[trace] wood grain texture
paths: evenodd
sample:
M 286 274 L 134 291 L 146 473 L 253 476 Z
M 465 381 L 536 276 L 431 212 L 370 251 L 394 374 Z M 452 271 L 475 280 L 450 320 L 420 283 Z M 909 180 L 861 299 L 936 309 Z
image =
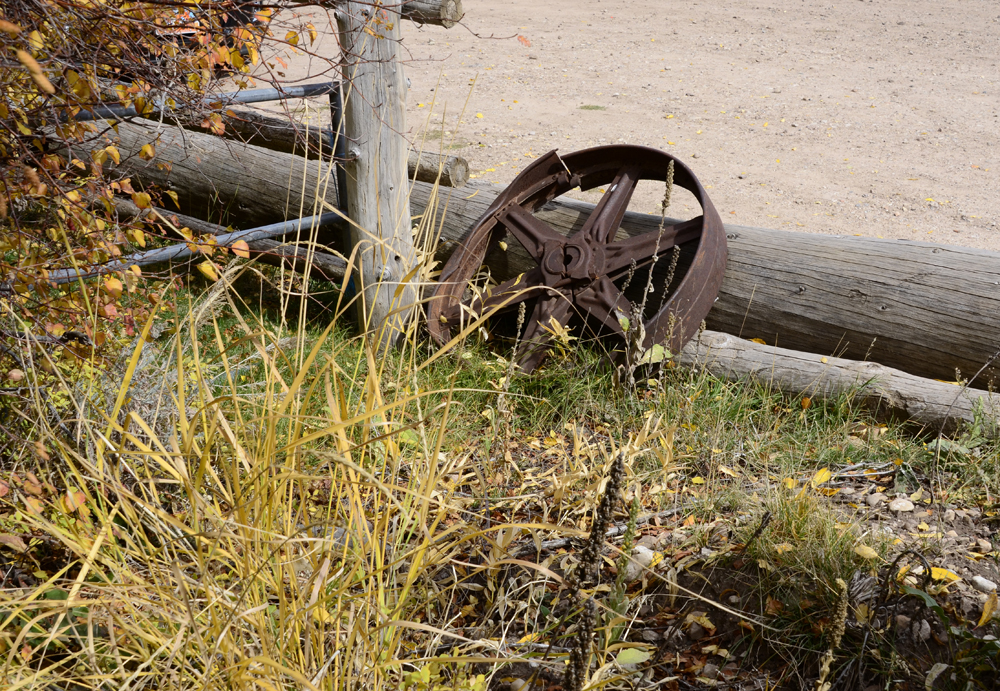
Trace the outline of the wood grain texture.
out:
M 994 422 L 992 433 L 996 433 L 996 423 L 1000 421 L 1000 395 L 916 376 L 872 362 L 861 362 L 763 345 L 727 334 L 707 330 L 686 345 L 677 359 L 680 364 L 690 367 L 704 367 L 714 376 L 732 381 L 751 378 L 772 386 L 785 393 L 813 398 L 828 398 L 849 394 L 877 414 L 917 424 L 932 432 L 952 432 L 963 422 L 973 422 L 976 410 L 980 408 L 983 418 Z
M 240 110 L 231 115 L 223 115 L 226 128 L 222 136 L 276 151 L 306 156 L 311 159 L 329 158 L 332 153 L 332 130 L 327 127 L 308 127 L 304 124 L 262 113 Z M 432 183 L 440 178 L 440 185 L 451 187 L 463 187 L 469 180 L 468 162 L 462 157 L 417 150 L 410 148 L 407 154 L 408 178 Z M 185 122 L 184 127 L 206 131 Z
M 417 262 L 413 245 L 408 194 L 407 157 L 409 147 L 404 137 L 406 84 L 398 53 L 401 37 L 400 16 L 396 7 L 351 0 L 338 5 L 336 15 L 344 61 L 344 114 L 348 159 L 345 164 L 348 214 L 351 220 L 351 245 L 358 257 L 355 284 L 362 298 L 358 316 L 362 331 L 372 330 L 379 350 L 391 346 L 402 336 L 417 301 L 417 290 L 408 277 Z
M 991 363 L 972 385 L 982 389 L 999 374 L 992 360 L 1000 344 L 1000 255 L 987 251 L 928 243 L 800 233 L 727 225 L 729 256 L 723 287 L 707 321 L 710 328 L 798 350 L 872 361 L 925 377 L 954 380 L 956 369 L 966 378 Z M 148 163 L 134 156 L 121 163 L 137 181 L 159 184 L 178 193 L 184 213 L 202 218 L 221 202 L 229 212 L 229 222 L 246 227 L 329 210 L 337 201 L 328 165 L 206 135 L 138 122 L 119 124 L 117 138 L 123 156 L 156 139 L 158 158 Z M 472 183 L 460 190 L 442 189 L 434 196 L 431 185 L 419 182 L 412 185 L 410 200 L 414 213 L 432 213 L 439 244 L 437 259 L 445 259 L 495 198 L 496 189 Z M 579 230 L 593 205 L 572 200 L 549 203 L 537 215 L 565 235 Z M 496 278 L 513 277 L 533 265 L 517 243 L 509 241 L 509 250 L 488 255 L 487 263 Z M 618 233 L 636 234 L 656 231 L 660 218 L 628 212 Z M 86 146 L 75 145 L 76 157 L 89 160 L 89 151 L 109 143 L 97 139 Z M 156 166 L 171 161 L 171 170 Z

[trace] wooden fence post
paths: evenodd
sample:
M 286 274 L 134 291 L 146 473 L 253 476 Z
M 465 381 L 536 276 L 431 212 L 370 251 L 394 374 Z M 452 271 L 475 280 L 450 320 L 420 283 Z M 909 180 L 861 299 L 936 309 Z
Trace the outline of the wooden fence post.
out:
M 407 160 L 409 146 L 405 138 L 405 81 L 398 55 L 401 34 L 399 6 L 359 0 L 348 0 L 338 4 L 336 13 L 343 57 L 344 112 L 348 159 L 346 166 L 348 214 L 351 220 L 351 246 L 358 249 L 359 266 L 353 277 L 360 302 L 357 312 L 361 330 L 372 330 L 379 351 L 396 344 L 417 304 L 417 290 L 410 274 L 417 262 L 412 238 L 408 193 Z

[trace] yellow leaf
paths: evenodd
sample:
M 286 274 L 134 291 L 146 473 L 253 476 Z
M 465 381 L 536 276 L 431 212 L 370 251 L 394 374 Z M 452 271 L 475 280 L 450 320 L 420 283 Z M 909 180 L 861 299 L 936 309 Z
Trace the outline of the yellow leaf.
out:
M 774 546 L 775 553 L 780 554 L 791 551 L 795 548 L 790 543 L 784 542 L 786 543 L 781 543 Z
M 131 195 L 131 198 L 138 208 L 143 209 L 151 208 L 151 198 L 149 194 L 144 192 L 136 192 Z
M 832 476 L 831 471 L 827 468 L 823 468 L 816 472 L 811 481 L 812 486 L 816 487 L 830 480 Z
M 737 473 L 732 469 L 728 467 L 723 465 L 719 465 L 718 470 L 722 473 L 731 477 L 738 477 L 738 473 Z
M 990 621 L 994 612 L 996 611 L 998 602 L 997 590 L 993 590 L 989 595 L 986 602 L 985 601 L 982 614 L 977 624 L 977 628 L 982 626 Z
M 28 40 L 29 44 L 35 53 L 41 51 L 44 46 L 44 40 L 39 31 L 33 29 L 28 36 Z
M 932 567 L 931 572 L 931 576 L 933 580 L 949 582 L 954 582 L 962 579 L 961 577 L 948 569 L 941 567 Z
M 137 265 L 133 265 L 129 267 L 129 269 L 135 276 L 140 277 L 141 277 L 142 273 L 141 268 Z
M 298 33 L 294 31 L 289 31 L 286 33 L 285 40 L 293 46 L 297 46 L 299 39 Z
M 797 485 L 797 481 L 793 478 L 785 478 L 782 482 L 785 487 L 789 490 L 794 489 Z
M 801 405 L 803 409 L 809 409 L 811 406 L 812 402 L 810 397 L 803 397 L 801 400 Z
M 104 280 L 103 289 L 110 295 L 115 298 L 121 297 L 123 286 L 121 281 L 114 277 L 109 277 Z
M 699 476 L 694 477 L 690 480 L 692 484 L 700 485 L 705 484 L 705 479 Z
M 314 43 L 318 35 L 317 31 L 315 27 L 312 23 L 307 23 L 306 26 L 310 39 L 310 43 Z
M 173 201 L 175 206 L 179 209 L 180 207 L 177 193 L 172 190 L 166 190 L 164 193 Z
M 878 558 L 878 553 L 873 549 L 867 545 L 859 544 L 854 549 L 855 554 L 866 560 L 873 560 Z
M 129 230 L 127 235 L 132 242 L 140 247 L 145 248 L 146 244 L 144 232 L 136 228 Z
M 154 145 L 150 143 L 151 144 L 146 144 L 140 149 L 139 156 L 144 160 L 148 161 L 152 159 L 155 155 L 155 149 Z
M 120 154 L 117 148 L 113 146 L 107 146 L 104 150 L 107 154 L 114 162 L 116 164 L 120 164 Z
M 763 339 L 759 338 L 754 338 L 749 340 L 752 342 L 764 345 L 766 345 L 766 343 Z
M 213 282 L 219 280 L 214 265 L 209 261 L 205 261 L 195 266 L 207 279 Z
M 28 70 L 30 75 L 40 90 L 47 94 L 51 95 L 55 94 L 55 88 L 41 70 L 40 66 L 28 52 L 19 49 L 16 52 L 18 59 L 24 67 Z
M 484 117 L 482 113 L 477 113 L 476 116 L 476 118 L 481 119 Z
M 237 256 L 245 259 L 250 257 L 249 248 L 247 242 L 244 240 L 236 240 L 230 247 L 234 254 Z

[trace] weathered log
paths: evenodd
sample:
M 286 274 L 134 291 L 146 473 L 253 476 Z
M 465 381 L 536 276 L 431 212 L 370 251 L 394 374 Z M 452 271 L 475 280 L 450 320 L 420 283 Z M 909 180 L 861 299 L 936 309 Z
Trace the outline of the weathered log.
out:
M 361 301 L 357 313 L 362 332 L 372 330 L 379 350 L 389 347 L 401 338 L 419 297 L 410 272 L 417 266 L 412 236 L 406 161 L 408 146 L 401 133 L 405 130 L 405 81 L 398 55 L 401 34 L 398 7 L 377 5 L 357 0 L 348 0 L 339 4 L 336 14 L 341 46 L 343 50 L 344 124 L 333 123 L 334 128 L 345 133 L 348 144 L 348 161 L 344 164 L 351 243 L 358 259 L 354 278 Z
M 752 378 L 788 394 L 813 398 L 830 398 L 850 394 L 877 415 L 918 424 L 933 432 L 952 433 L 961 422 L 973 423 L 978 409 L 986 420 L 1000 421 L 1000 395 L 912 375 L 877 363 L 849 360 L 764 345 L 723 333 L 706 330 L 686 345 L 677 359 L 680 364 L 691 367 L 703 367 L 714 376 L 732 381 Z
M 242 110 L 222 116 L 226 126 L 223 136 L 265 148 L 292 154 L 304 155 L 312 159 L 329 158 L 332 152 L 332 133 L 331 128 L 309 127 L 267 114 Z M 409 149 L 407 160 L 409 178 L 431 183 L 439 180 L 441 185 L 449 187 L 462 187 L 470 180 L 468 163 L 465 158 Z
M 402 6 L 402 16 L 417 23 L 443 26 L 445 28 L 450 28 L 456 25 L 464 16 L 464 12 L 461 0 L 406 0 Z
M 982 388 L 998 373 L 992 361 L 1000 342 L 1000 254 L 980 250 L 918 242 L 799 233 L 728 225 L 729 259 L 722 289 L 707 322 L 710 329 L 751 337 L 798 350 L 876 362 L 922 376 L 954 381 L 956 369 L 967 378 L 989 365 L 973 385 Z M 184 212 L 197 217 L 223 205 L 233 223 L 256 224 L 312 213 L 336 203 L 335 185 L 327 183 L 329 165 L 195 133 L 137 123 L 120 123 L 116 136 L 123 156 L 137 153 L 143 144 L 157 140 L 158 158 L 148 164 L 134 155 L 121 164 L 137 180 L 176 191 Z M 444 259 L 494 199 L 495 191 L 471 184 L 462 191 L 442 189 L 432 198 L 432 185 L 416 182 L 411 188 L 411 208 L 420 215 L 433 200 L 434 228 L 440 232 L 439 259 Z M 567 235 L 578 230 L 594 205 L 561 200 L 549 204 L 537 216 Z M 516 242 L 509 240 L 507 252 L 497 252 L 486 258 L 494 276 L 502 280 L 529 269 L 531 261 Z M 621 231 L 630 235 L 656 231 L 660 218 L 631 212 L 625 215 Z M 107 143 L 94 141 L 76 152 L 79 159 Z M 157 166 L 170 161 L 172 171 Z M 298 203 L 300 190 L 305 190 L 302 203 Z

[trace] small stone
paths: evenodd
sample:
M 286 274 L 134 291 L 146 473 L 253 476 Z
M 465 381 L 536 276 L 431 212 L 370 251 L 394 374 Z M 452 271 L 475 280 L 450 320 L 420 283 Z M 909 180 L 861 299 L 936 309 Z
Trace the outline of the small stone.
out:
M 956 539 L 960 536 L 959 535 L 955 530 L 949 530 L 945 535 L 950 538 Z
M 850 496 L 855 494 L 856 490 L 851 487 L 845 487 L 840 489 L 840 494 L 846 496 Z
M 942 516 L 942 520 L 947 523 L 950 523 L 954 521 L 956 517 L 956 513 L 953 509 L 949 509 L 944 512 Z
M 706 663 L 698 676 L 703 677 L 709 679 L 716 679 L 719 674 L 720 669 L 718 665 L 711 663 Z
M 641 635 L 644 641 L 650 642 L 654 642 L 659 640 L 663 637 L 659 632 L 651 629 L 644 629 Z
M 910 617 L 902 614 L 898 614 L 895 618 L 896 627 L 902 631 L 910 627 L 911 621 Z
M 632 552 L 631 559 L 626 567 L 624 578 L 626 582 L 632 582 L 639 579 L 651 564 L 654 557 L 654 552 L 645 546 L 637 545 Z
M 980 591 L 988 594 L 997 590 L 997 584 L 981 576 L 976 575 L 971 580 L 973 587 Z
M 913 516 L 914 519 L 921 520 L 928 518 L 931 514 L 924 510 L 916 511 Z
M 882 493 L 875 493 L 867 496 L 866 501 L 869 507 L 874 508 L 878 506 L 886 500 L 886 495 Z
M 900 497 L 892 500 L 889 504 L 889 510 L 899 513 L 904 512 L 911 512 L 914 508 L 914 504 L 907 499 Z
M 931 628 L 929 622 L 926 620 L 921 620 L 918 625 L 915 621 L 912 631 L 914 639 L 924 643 L 930 639 L 931 635 Z
M 509 691 L 520 691 L 528 688 L 527 682 L 523 679 L 517 678 L 508 683 L 508 687 Z
M 696 622 L 693 622 L 687 632 L 688 638 L 693 641 L 698 641 L 705 637 L 707 632 L 701 625 Z
M 974 549 L 980 553 L 987 554 L 993 551 L 993 547 L 991 541 L 984 539 L 980 538 L 976 540 L 976 545 Z
M 636 545 L 649 549 L 655 549 L 656 544 L 659 538 L 654 535 L 646 534 L 648 535 L 644 535 L 637 540 Z

